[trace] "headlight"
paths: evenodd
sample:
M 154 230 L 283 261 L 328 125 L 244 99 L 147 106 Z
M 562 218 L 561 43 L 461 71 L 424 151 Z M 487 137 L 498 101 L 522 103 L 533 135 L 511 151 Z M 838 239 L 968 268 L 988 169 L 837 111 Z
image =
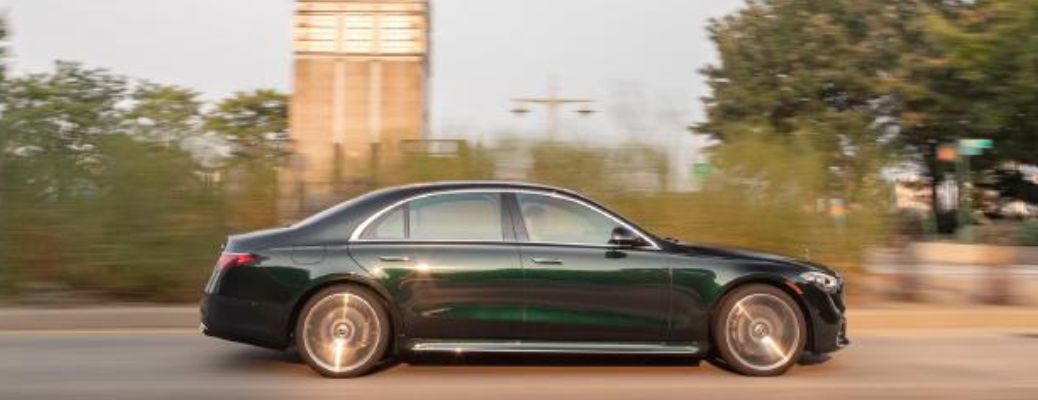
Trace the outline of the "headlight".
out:
M 805 281 L 813 284 L 817 287 L 830 294 L 835 293 L 840 289 L 841 283 L 839 278 L 822 272 L 812 271 L 803 273 L 799 276 Z

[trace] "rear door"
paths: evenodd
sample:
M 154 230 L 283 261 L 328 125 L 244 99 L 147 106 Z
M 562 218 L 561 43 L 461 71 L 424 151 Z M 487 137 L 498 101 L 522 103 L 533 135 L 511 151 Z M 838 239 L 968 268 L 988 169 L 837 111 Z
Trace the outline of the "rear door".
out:
M 589 341 L 630 342 L 663 341 L 667 339 L 669 320 L 669 277 L 667 256 L 653 247 L 622 249 L 608 245 L 613 229 L 624 224 L 605 212 L 580 201 L 560 195 L 517 193 L 506 197 L 518 217 L 516 223 L 518 236 L 521 241 L 520 254 L 525 274 L 526 298 L 526 339 L 542 341 Z
M 408 336 L 413 339 L 517 339 L 522 327 L 522 272 L 510 217 L 498 192 L 458 192 L 429 195 L 412 200 L 382 214 L 349 247 L 354 258 L 377 277 L 395 298 Z

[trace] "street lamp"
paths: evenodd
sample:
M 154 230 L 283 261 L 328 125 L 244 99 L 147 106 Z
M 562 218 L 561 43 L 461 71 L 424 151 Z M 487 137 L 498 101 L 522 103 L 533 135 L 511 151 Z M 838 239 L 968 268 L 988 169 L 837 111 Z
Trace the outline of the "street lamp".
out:
M 575 105 L 580 107 L 574 112 L 584 117 L 588 117 L 598 112 L 590 107 L 595 101 L 591 99 L 577 98 L 564 98 L 559 95 L 558 86 L 554 80 L 549 80 L 548 91 L 548 96 L 541 98 L 514 98 L 511 100 L 514 104 L 513 108 L 509 111 L 517 116 L 522 117 L 531 112 L 530 106 L 544 106 L 547 110 L 547 123 L 549 138 L 552 140 L 556 139 L 560 122 L 560 113 L 563 107 L 571 105 Z

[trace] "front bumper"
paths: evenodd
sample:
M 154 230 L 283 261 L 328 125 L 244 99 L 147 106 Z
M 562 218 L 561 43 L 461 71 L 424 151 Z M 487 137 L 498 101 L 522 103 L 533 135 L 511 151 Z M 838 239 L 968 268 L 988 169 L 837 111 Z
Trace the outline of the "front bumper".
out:
M 803 290 L 803 299 L 808 312 L 809 323 L 811 331 L 811 340 L 808 346 L 809 351 L 819 354 L 829 353 L 842 349 L 850 344 L 847 332 L 847 321 L 845 315 L 845 306 L 843 302 L 843 289 L 834 294 L 827 293 L 810 284 L 802 284 L 798 286 Z

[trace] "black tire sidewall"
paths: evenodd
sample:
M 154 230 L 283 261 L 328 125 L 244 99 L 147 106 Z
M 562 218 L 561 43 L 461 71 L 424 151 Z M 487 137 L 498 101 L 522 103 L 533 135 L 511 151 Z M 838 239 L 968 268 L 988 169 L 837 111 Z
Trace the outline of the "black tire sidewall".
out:
M 796 364 L 805 349 L 808 339 L 806 319 L 800 306 L 788 293 L 774 286 L 763 284 L 748 284 L 736 288 L 723 297 L 713 318 L 711 330 L 715 351 L 728 369 L 741 374 L 751 376 L 775 376 L 783 374 Z M 753 368 L 741 362 L 734 355 L 727 338 L 727 319 L 732 308 L 740 300 L 752 294 L 767 294 L 775 296 L 788 305 L 794 311 L 800 333 L 794 356 L 785 364 L 770 370 L 761 370 Z
M 309 298 L 296 319 L 294 333 L 296 347 L 301 358 L 313 369 L 325 377 L 334 378 L 351 378 L 365 375 L 370 372 L 385 358 L 391 336 L 392 327 L 381 298 L 369 290 L 360 286 L 343 284 L 328 287 L 319 291 Z M 379 339 L 375 351 L 370 358 L 361 365 L 352 370 L 341 372 L 335 372 L 324 368 L 315 362 L 305 345 L 302 332 L 305 320 L 314 306 L 321 300 L 329 296 L 345 293 L 359 297 L 371 305 L 374 309 L 380 325 Z

